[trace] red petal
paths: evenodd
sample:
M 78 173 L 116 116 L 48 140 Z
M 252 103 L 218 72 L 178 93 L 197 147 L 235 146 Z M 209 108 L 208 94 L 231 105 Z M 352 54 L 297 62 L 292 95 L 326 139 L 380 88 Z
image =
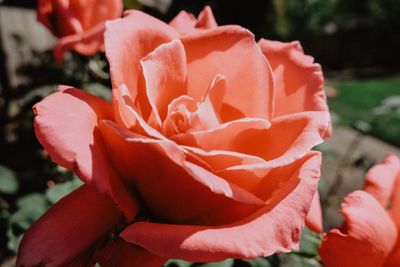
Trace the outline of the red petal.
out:
M 120 222 L 121 218 L 118 211 L 107 197 L 90 187 L 85 185 L 69 194 L 57 203 L 35 223 L 32 226 L 25 234 L 20 244 L 17 262 L 17 266 L 66 266 L 82 253 L 86 251 L 101 239 Z
M 300 233 L 304 225 L 304 220 L 316 190 L 319 174 L 319 169 L 321 157 L 319 153 L 311 153 L 302 159 L 303 165 L 291 177 L 283 190 L 265 207 L 248 217 L 231 224 L 212 227 L 204 226 L 162 224 L 143 222 L 133 223 L 121 233 L 121 237 L 128 241 L 139 245 L 154 254 L 170 258 L 178 258 L 193 261 L 219 261 L 226 258 L 252 258 L 269 255 L 279 252 L 288 252 L 298 247 Z
M 334 267 L 338 266 L 345 267 L 381 267 L 395 244 L 397 235 L 397 231 L 392 221 L 386 212 L 376 199 L 368 193 L 363 191 L 355 191 L 346 197 L 341 207 L 341 212 L 346 221 L 341 230 L 337 229 L 332 230 L 325 235 L 319 251 L 325 267 Z
M 102 267 L 116 267 L 114 266 L 123 267 L 161 267 L 167 259 L 159 257 L 148 252 L 140 247 L 127 242 L 121 238 L 117 238 L 117 239 L 106 246 L 99 251 L 96 256 L 97 260 Z

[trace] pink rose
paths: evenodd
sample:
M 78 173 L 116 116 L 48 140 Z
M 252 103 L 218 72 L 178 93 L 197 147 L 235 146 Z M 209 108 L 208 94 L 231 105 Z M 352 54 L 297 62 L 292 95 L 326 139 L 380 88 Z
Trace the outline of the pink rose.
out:
M 321 153 L 310 150 L 329 134 L 329 115 L 323 90 L 323 79 L 320 66 L 303 53 L 298 42 L 285 43 L 262 40 L 257 44 L 249 31 L 238 26 L 217 26 L 210 9 L 206 7 L 197 20 L 183 11 L 169 25 L 139 11 L 131 11 L 123 18 L 106 23 L 105 48 L 110 67 L 113 90 L 112 104 L 78 89 L 64 87 L 35 105 L 35 128 L 38 139 L 57 163 L 75 172 L 86 184 L 56 204 L 27 232 L 20 246 L 18 266 L 46 265 L 53 266 L 99 261 L 102 266 L 160 266 L 167 258 L 178 258 L 193 261 L 217 261 L 227 258 L 251 258 L 289 251 L 297 247 L 306 216 L 316 193 L 320 169 Z
M 383 266 L 388 267 L 395 267 L 400 266 L 400 239 L 398 238 L 400 229 L 400 159 L 393 154 L 386 157 L 384 161 L 370 169 L 366 175 L 365 182 L 363 190 L 359 190 L 351 193 L 345 198 L 340 211 L 346 220 L 341 227 L 337 229 L 333 229 L 324 235 L 323 241 L 319 250 L 325 267 L 333 267 L 337 266 L 346 267 L 379 267 Z
M 64 53 L 71 49 L 82 55 L 91 55 L 99 51 L 104 51 L 103 36 L 105 28 L 104 22 L 107 20 L 117 18 L 121 16 L 123 9 L 123 5 L 122 0 L 42 0 L 38 0 L 37 19 L 46 26 L 53 34 L 59 38 L 54 51 L 54 55 L 57 61 L 62 61 Z

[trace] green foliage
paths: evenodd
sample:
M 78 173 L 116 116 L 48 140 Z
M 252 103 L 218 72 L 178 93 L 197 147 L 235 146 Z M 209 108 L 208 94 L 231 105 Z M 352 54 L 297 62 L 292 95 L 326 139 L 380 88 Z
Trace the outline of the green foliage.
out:
M 29 194 L 17 200 L 16 207 L 17 205 L 17 210 L 9 218 L 9 227 L 7 233 L 8 241 L 7 245 L 10 250 L 16 253 L 21 238 L 25 231 L 51 206 L 46 199 L 42 194 L 36 193 L 32 193 L 34 194 Z
M 322 266 L 316 259 L 303 257 L 302 256 L 291 253 L 292 254 L 281 254 L 280 257 L 282 261 L 281 267 L 285 267 L 323 267 Z
M 189 267 L 193 264 L 190 262 L 189 262 L 181 260 L 170 260 L 163 266 L 171 267 L 175 267 L 173 266 L 180 267 Z
M 317 256 L 318 254 L 318 247 L 321 241 L 321 235 L 313 232 L 307 228 L 305 228 L 302 233 L 301 237 L 300 248 L 299 252 L 306 255 L 311 256 Z
M 395 109 L 389 109 L 385 112 L 376 112 L 377 108 L 381 107 L 386 99 L 392 96 L 400 95 L 400 77 L 392 77 L 390 78 L 382 78 L 362 80 L 355 80 L 339 82 L 333 82 L 338 92 L 338 97 L 329 100 L 330 109 L 340 116 L 341 122 L 345 125 L 353 125 L 364 128 L 368 133 L 393 144 L 400 146 L 400 118 L 400 113 Z M 367 124 L 366 127 L 362 125 Z
M 234 260 L 232 259 L 228 259 L 220 262 L 211 263 L 207 263 L 200 265 L 203 267 L 232 267 L 234 263 Z
M 266 259 L 264 258 L 256 258 L 258 259 L 250 260 L 245 260 L 244 262 L 248 264 L 249 267 L 272 267 L 271 263 Z
M 140 1 L 134 0 L 125 0 L 123 1 L 124 3 L 124 7 L 126 10 L 131 9 L 141 9 L 142 7 L 142 5 L 138 2 Z
M 0 193 L 9 194 L 13 194 L 17 192 L 18 188 L 18 181 L 16 175 L 13 171 L 6 167 L 0 165 Z
M 83 184 L 81 180 L 79 180 L 75 175 L 73 179 L 74 180 L 64 182 L 64 183 L 57 184 L 51 187 L 46 191 L 45 195 L 47 199 L 51 204 L 55 204 L 57 202 L 62 198 L 79 187 Z

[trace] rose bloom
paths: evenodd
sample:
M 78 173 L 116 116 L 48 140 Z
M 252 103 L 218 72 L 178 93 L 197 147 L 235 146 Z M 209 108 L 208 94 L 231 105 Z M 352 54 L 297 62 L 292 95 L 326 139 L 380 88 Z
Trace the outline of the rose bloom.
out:
M 55 162 L 75 172 L 85 182 L 83 186 L 62 199 L 31 227 L 21 242 L 17 265 L 78 266 L 98 262 L 103 266 L 161 266 L 169 257 L 202 262 L 218 261 L 228 258 L 252 258 L 290 251 L 298 247 L 300 235 L 313 198 L 316 199 L 308 220 L 310 227 L 320 228 L 320 210 L 316 193 L 320 170 L 321 153 L 309 150 L 330 134 L 330 120 L 323 88 L 323 79 L 320 65 L 312 63 L 314 58 L 304 55 L 298 42 L 285 43 L 262 40 L 257 44 L 249 31 L 238 26 L 217 26 L 210 9 L 206 7 L 197 19 L 183 11 L 169 25 L 139 11 L 128 11 L 126 16 L 106 23 L 105 48 L 110 67 L 113 91 L 112 104 L 78 89 L 64 86 L 34 106 L 36 136 Z
M 59 39 L 55 47 L 54 54 L 56 60 L 62 61 L 64 53 L 71 49 L 82 55 L 90 55 L 94 54 L 98 51 L 104 51 L 103 36 L 105 28 L 104 22 L 107 20 L 117 18 L 121 16 L 123 9 L 123 5 L 122 0 L 38 0 L 37 16 L 38 20 L 50 30 Z
M 365 182 L 363 190 L 356 191 L 350 194 L 345 198 L 341 208 L 345 221 L 339 229 L 334 229 L 324 235 L 323 241 L 319 250 L 324 265 L 328 267 L 383 267 L 396 267 L 400 266 L 400 241 L 398 237 L 400 229 L 400 159 L 394 155 L 388 155 L 382 163 L 375 166 L 368 171 L 365 178 Z

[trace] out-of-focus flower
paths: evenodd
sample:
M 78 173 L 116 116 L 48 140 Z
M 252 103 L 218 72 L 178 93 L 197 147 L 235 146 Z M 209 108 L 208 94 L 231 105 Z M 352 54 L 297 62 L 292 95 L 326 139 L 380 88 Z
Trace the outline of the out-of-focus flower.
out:
M 103 36 L 105 28 L 105 21 L 117 18 L 121 16 L 123 9 L 123 5 L 122 0 L 38 0 L 37 16 L 38 20 L 48 28 L 55 36 L 59 38 L 54 50 L 55 60 L 62 61 L 65 52 L 71 49 L 83 55 L 90 55 L 100 51 L 104 51 L 104 45 Z
M 382 163 L 371 168 L 366 175 L 363 191 L 359 190 L 350 194 L 345 198 L 340 210 L 345 219 L 345 221 L 339 229 L 334 229 L 325 234 L 323 241 L 319 250 L 322 259 L 325 266 L 330 267 L 379 267 L 383 266 L 388 267 L 395 267 L 400 266 L 400 241 L 398 238 L 400 227 L 400 159 L 394 155 L 388 155 Z
M 97 261 L 103 266 L 159 266 L 168 258 L 177 258 L 192 261 L 217 261 L 227 258 L 251 258 L 289 251 L 297 247 L 313 197 L 318 211 L 317 183 L 320 173 L 320 152 L 310 151 L 330 133 L 330 121 L 324 93 L 321 67 L 304 54 L 298 42 L 284 43 L 261 40 L 258 44 L 249 31 L 238 26 L 217 26 L 210 9 L 206 8 L 197 19 L 183 11 L 169 25 L 138 11 L 128 11 L 126 17 L 107 22 L 105 36 L 105 48 L 110 67 L 113 90 L 112 104 L 78 89 L 64 87 L 34 106 L 36 136 L 55 162 L 75 172 L 86 184 L 59 202 L 26 233 L 19 249 L 18 267 L 47 264 L 54 266 Z

